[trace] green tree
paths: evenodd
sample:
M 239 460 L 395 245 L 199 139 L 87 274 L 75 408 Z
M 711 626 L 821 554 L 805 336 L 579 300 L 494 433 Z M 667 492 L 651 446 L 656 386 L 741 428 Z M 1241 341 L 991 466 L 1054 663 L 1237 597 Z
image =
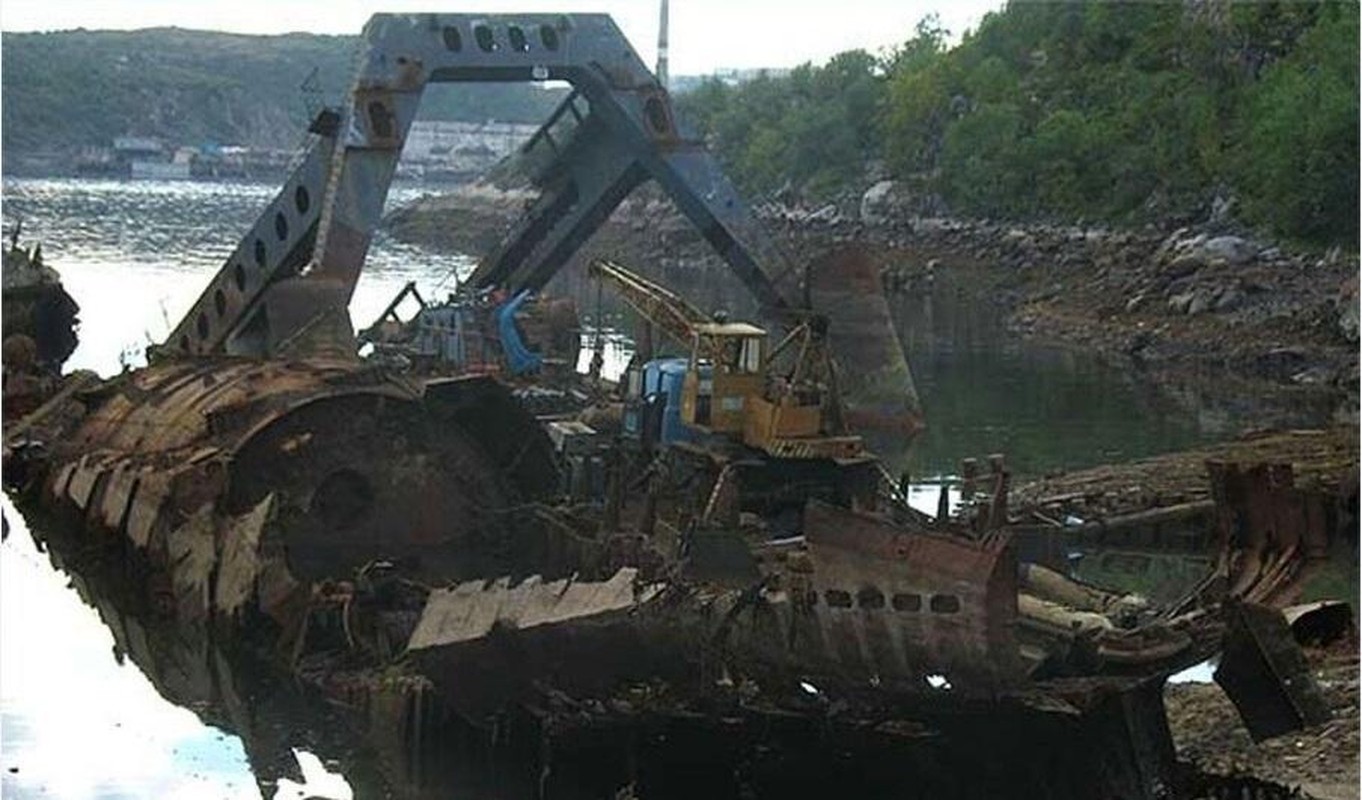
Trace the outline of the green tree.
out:
M 1358 19 L 1355 7 L 1330 7 L 1316 25 L 1302 35 L 1294 52 L 1265 71 L 1262 81 L 1248 92 L 1242 122 L 1242 140 L 1236 150 L 1238 183 L 1251 216 L 1281 234 L 1321 242 L 1345 240 L 1355 244 L 1358 236 Z

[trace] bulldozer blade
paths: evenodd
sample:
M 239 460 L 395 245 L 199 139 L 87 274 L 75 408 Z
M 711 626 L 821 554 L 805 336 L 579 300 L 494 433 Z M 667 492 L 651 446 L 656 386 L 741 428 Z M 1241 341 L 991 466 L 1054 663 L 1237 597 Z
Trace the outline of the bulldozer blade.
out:
M 1255 742 L 1328 721 L 1330 713 L 1311 674 L 1303 653 L 1295 641 L 1285 617 L 1278 609 L 1247 602 L 1235 602 L 1225 607 L 1226 623 L 1221 660 L 1213 677 L 1233 702 Z

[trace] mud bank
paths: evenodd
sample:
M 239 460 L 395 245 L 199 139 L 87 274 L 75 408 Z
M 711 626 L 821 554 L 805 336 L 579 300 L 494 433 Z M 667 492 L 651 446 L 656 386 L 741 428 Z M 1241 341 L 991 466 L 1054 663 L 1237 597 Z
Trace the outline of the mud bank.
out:
M 1357 257 L 1335 251 L 1324 255 L 1292 252 L 1210 224 L 1196 228 L 1128 231 L 906 217 L 870 224 L 834 219 L 812 224 L 822 232 L 797 233 L 810 227 L 795 216 L 783 225 L 789 236 L 818 236 L 865 242 L 880 255 L 888 284 L 899 291 L 913 291 L 946 277 L 971 286 L 1003 307 L 1013 329 L 1030 338 L 1076 346 L 1138 370 L 1154 381 L 1179 388 L 1195 382 L 1218 384 L 1223 395 L 1267 392 L 1290 402 L 1331 404 L 1333 421 L 1357 421 Z
M 1142 373 L 1147 379 L 1181 393 L 1210 394 L 1216 405 L 1251 406 L 1239 411 L 1255 423 L 1280 424 L 1281 408 L 1309 408 L 1313 423 L 1357 422 L 1358 261 L 1355 254 L 1311 254 L 1260 242 L 1219 223 L 1175 230 L 1127 230 L 999 223 L 924 217 L 882 202 L 846 215 L 831 206 L 815 212 L 772 206 L 757 209 L 782 247 L 806 264 L 848 248 L 864 250 L 875 260 L 890 292 L 923 292 L 948 282 L 999 308 L 1013 329 L 1032 341 L 1075 347 Z M 663 201 L 642 191 L 619 209 L 564 273 L 569 284 L 588 259 L 609 254 L 684 287 L 686 278 L 730 304 L 740 291 L 721 291 L 729 279 L 700 237 Z M 468 253 L 485 252 L 530 195 L 481 186 L 420 200 L 391 214 L 386 225 L 396 238 L 438 249 Z

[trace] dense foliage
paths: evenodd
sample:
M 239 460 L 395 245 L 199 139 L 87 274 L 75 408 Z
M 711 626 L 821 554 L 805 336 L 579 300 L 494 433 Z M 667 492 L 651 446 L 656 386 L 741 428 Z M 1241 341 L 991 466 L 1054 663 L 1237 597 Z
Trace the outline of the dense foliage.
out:
M 859 50 L 839 55 L 823 66 L 804 65 L 788 75 L 730 87 L 714 81 L 681 98 L 684 114 L 708 136 L 746 190 L 763 195 L 793 186 L 814 199 L 861 188 L 883 172 L 939 194 L 956 213 L 988 216 L 1129 221 L 1204 214 L 1215 197 L 1236 198 L 1241 216 L 1285 236 L 1319 242 L 1355 242 L 1358 234 L 1358 7 L 1355 3 L 1277 2 L 1233 4 L 1220 0 L 1188 0 L 1182 3 L 1011 3 L 952 48 L 933 18 L 922 21 L 907 44 L 878 58 Z
M 159 136 L 171 143 L 197 145 L 208 142 L 288 147 L 298 143 L 312 112 L 322 103 L 336 103 L 354 75 L 358 38 L 304 34 L 249 36 L 171 28 L 133 31 L 71 31 L 52 33 L 5 33 L 0 44 L 4 148 L 24 152 L 109 144 L 114 137 L 129 134 Z M 473 84 L 432 86 L 423 101 L 421 118 L 463 120 L 542 121 L 561 97 L 561 90 L 548 90 L 531 85 L 492 86 Z

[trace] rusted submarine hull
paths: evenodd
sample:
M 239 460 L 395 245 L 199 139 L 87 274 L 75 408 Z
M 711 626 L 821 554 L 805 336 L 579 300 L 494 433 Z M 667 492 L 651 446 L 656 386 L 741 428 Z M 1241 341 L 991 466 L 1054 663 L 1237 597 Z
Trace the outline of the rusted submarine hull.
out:
M 343 362 L 217 359 L 156 365 L 99 386 L 72 400 L 91 408 L 74 430 L 51 438 L 45 468 L 31 477 L 47 503 L 106 533 L 124 536 L 134 549 L 171 568 L 176 604 L 185 615 L 236 614 L 250 600 L 285 622 L 305 600 L 313 581 L 349 576 L 373 560 L 398 562 L 415 577 L 472 575 L 511 568 L 488 546 L 507 527 L 502 510 L 533 498 L 556 481 L 547 436 L 499 383 L 476 377 L 415 383 Z
M 72 432 L 54 431 L 45 471 L 33 473 L 40 503 L 67 516 L 84 540 L 113 546 L 133 562 L 146 603 L 170 620 L 255 643 L 291 673 L 353 707 L 380 740 L 388 729 L 427 731 L 425 719 L 496 724 L 507 714 L 529 714 L 535 732 L 564 754 L 592 740 L 610 752 L 639 752 L 635 736 L 649 730 L 696 741 L 724 742 L 760 763 L 774 746 L 788 774 L 810 774 L 797 763 L 839 752 L 894 754 L 915 770 L 875 773 L 881 788 L 916 777 L 923 797 L 970 797 L 1016 782 L 1057 797 L 1155 797 L 1178 780 L 1158 690 L 1168 672 L 1199 660 L 1218 640 L 1218 628 L 1157 621 L 1135 630 L 1026 637 L 1019 566 L 1007 531 L 978 532 L 944 519 L 936 531 L 924 522 L 811 501 L 804 508 L 802 541 L 757 546 L 758 579 L 732 588 L 687 578 L 683 562 L 647 557 L 647 541 L 620 566 L 580 557 L 591 548 L 521 547 L 528 537 L 574 540 L 571 516 L 535 502 L 558 481 L 545 432 L 499 383 L 480 377 L 416 383 L 339 361 L 270 362 L 226 360 L 159 364 L 71 397 L 88 411 Z M 1045 737 L 1068 755 L 1025 782 L 1038 751 L 1021 746 L 971 775 L 981 729 L 995 726 L 994 744 Z M 521 505 L 537 506 L 545 531 L 517 529 Z M 1128 653 L 1103 667 L 1103 645 L 1136 638 Z M 1023 658 L 1028 642 L 1043 655 Z
M 608 796 L 624 785 L 642 797 L 827 796 L 835 792 L 912 798 L 1240 796 L 1234 783 L 1190 776 L 1215 790 L 1209 795 L 1179 792 L 1188 777 L 1172 761 L 1157 678 L 1107 681 L 1105 690 L 1085 678 L 1051 683 L 1043 709 L 1024 693 L 1004 702 L 956 702 L 949 692 L 935 692 L 940 702 L 903 705 L 900 696 L 864 684 L 814 678 L 749 684 L 740 670 L 726 682 L 723 665 L 735 646 L 713 636 L 728 618 L 744 625 L 767 614 L 737 591 L 691 595 L 692 608 L 712 610 L 694 629 L 714 646 L 689 649 L 687 662 L 704 680 L 627 683 L 596 695 L 570 695 L 556 681 L 562 664 L 607 675 L 610 659 L 631 657 L 630 651 L 606 650 L 586 664 L 551 643 L 578 638 L 561 627 L 535 644 L 526 643 L 586 609 L 576 623 L 598 629 L 579 640 L 612 639 L 621 630 L 646 631 L 649 609 L 676 608 L 681 597 L 648 590 L 657 584 L 627 572 L 605 581 L 525 581 L 466 582 L 428 593 L 425 607 L 442 612 L 413 643 L 428 645 L 410 653 L 466 643 L 477 670 L 487 671 L 486 652 L 499 649 L 507 666 L 542 673 L 517 692 L 520 701 L 500 709 L 490 730 L 473 732 L 441 708 L 450 695 L 484 690 L 467 671 L 435 672 L 437 684 L 410 671 L 411 658 L 381 669 L 359 669 L 351 657 L 303 654 L 293 674 L 331 699 L 312 703 L 261 681 L 253 661 L 240 658 L 242 645 L 270 641 L 254 628 L 237 637 L 145 601 L 138 580 L 119 560 L 95 554 L 120 542 L 97 531 L 68 528 L 70 535 L 39 535 L 55 560 L 81 577 L 75 584 L 114 632 L 117 648 L 144 669 L 162 695 L 192 707 L 205 720 L 244 737 L 248 757 L 266 795 L 277 777 L 287 775 L 300 718 L 329 732 L 315 752 L 341 756 L 342 770 L 361 797 L 371 792 L 411 797 Z M 479 592 L 487 598 L 517 596 L 520 604 L 466 602 Z M 357 750 L 336 727 L 352 727 L 368 746 Z M 1255 797 L 1288 797 L 1281 787 L 1255 787 Z

